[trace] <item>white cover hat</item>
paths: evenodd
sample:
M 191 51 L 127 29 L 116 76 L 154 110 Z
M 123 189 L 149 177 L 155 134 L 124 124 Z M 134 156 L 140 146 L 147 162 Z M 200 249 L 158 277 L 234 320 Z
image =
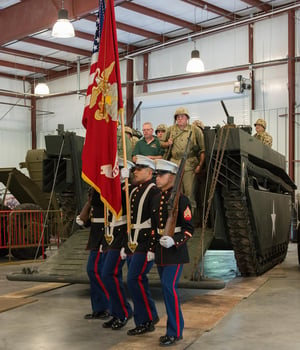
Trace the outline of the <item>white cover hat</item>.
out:
M 124 159 L 119 157 L 118 160 L 119 167 L 124 167 Z M 127 160 L 127 167 L 129 170 L 134 167 L 134 163 L 130 161 Z
M 178 168 L 177 164 L 174 163 L 163 159 L 156 159 L 155 162 L 156 171 L 163 171 L 168 172 L 176 175 Z
M 135 166 L 137 166 L 138 167 L 139 165 L 144 167 L 148 167 L 152 169 L 153 170 L 155 170 L 155 162 L 151 159 L 145 156 L 141 155 L 136 155 L 136 162 Z

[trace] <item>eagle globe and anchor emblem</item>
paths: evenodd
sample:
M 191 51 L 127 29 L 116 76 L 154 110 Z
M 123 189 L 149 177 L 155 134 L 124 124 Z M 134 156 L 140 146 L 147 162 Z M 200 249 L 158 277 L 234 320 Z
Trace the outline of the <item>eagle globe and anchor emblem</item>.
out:
M 89 108 L 92 109 L 96 104 L 101 93 L 101 97 L 98 103 L 98 108 L 93 116 L 97 120 L 105 120 L 108 124 L 110 116 L 112 121 L 117 121 L 118 111 L 118 92 L 117 83 L 109 84 L 109 78 L 115 66 L 114 60 L 110 65 L 101 72 L 100 73 L 100 68 L 97 68 L 95 74 L 95 81 L 98 86 L 93 86 Z
M 93 86 L 91 96 L 89 107 L 91 110 L 98 102 L 98 107 L 94 114 L 94 118 L 99 121 L 103 120 L 107 123 L 109 123 L 111 117 L 111 121 L 117 122 L 118 118 L 118 87 L 116 82 L 112 84 L 109 81 L 110 76 L 114 69 L 115 61 L 113 61 L 110 65 L 101 72 L 99 67 L 95 70 L 95 81 L 97 85 Z M 115 178 L 119 173 L 117 158 L 115 157 L 115 164 L 106 164 L 101 166 L 101 174 L 109 178 Z

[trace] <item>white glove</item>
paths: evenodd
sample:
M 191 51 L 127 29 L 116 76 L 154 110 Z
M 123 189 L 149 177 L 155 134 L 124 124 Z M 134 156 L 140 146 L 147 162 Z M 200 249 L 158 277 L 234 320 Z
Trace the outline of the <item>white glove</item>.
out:
M 154 260 L 155 256 L 155 253 L 154 253 L 150 251 L 148 251 L 147 254 L 147 261 L 149 262 L 153 260 Z
M 122 260 L 125 260 L 127 256 L 126 252 L 125 254 L 125 249 L 123 246 L 120 251 L 120 256 Z
M 84 224 L 83 220 L 80 219 L 80 215 L 79 215 L 77 216 L 76 217 L 76 224 L 79 226 L 84 226 Z
M 99 252 L 101 252 L 102 254 L 103 250 L 102 243 L 99 248 Z
M 166 247 L 164 248 L 169 248 L 173 246 L 174 244 L 175 246 L 175 243 L 172 237 L 168 236 L 163 236 L 160 238 L 160 242 L 161 246 Z
M 121 176 L 123 179 L 128 178 L 129 178 L 129 169 L 127 168 L 121 168 Z

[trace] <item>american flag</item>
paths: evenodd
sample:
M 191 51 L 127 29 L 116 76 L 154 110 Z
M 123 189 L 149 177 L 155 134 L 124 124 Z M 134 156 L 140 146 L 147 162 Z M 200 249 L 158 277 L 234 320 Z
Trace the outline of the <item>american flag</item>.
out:
M 104 0 L 100 0 L 99 7 L 99 12 L 96 24 L 96 32 L 94 40 L 87 95 L 86 101 L 83 114 L 82 123 L 86 129 L 86 133 L 85 142 L 82 153 L 82 178 L 98 192 L 100 193 L 102 201 L 117 218 L 121 215 L 122 210 L 121 201 L 121 188 L 118 163 L 117 146 L 117 137 L 118 115 L 123 106 L 118 51 L 118 46 L 116 34 L 116 27 L 113 0 L 106 0 L 106 8 Z
M 103 30 L 103 26 L 105 10 L 105 2 L 104 0 L 100 0 L 99 3 L 99 11 L 97 12 L 96 27 L 92 51 L 90 71 L 87 91 L 87 95 L 85 101 L 85 106 L 83 116 L 82 123 L 85 128 L 87 128 L 87 121 L 89 112 L 88 107 L 89 109 L 92 88 L 94 84 L 95 72 L 97 67 L 99 52 L 99 48 L 102 30 Z

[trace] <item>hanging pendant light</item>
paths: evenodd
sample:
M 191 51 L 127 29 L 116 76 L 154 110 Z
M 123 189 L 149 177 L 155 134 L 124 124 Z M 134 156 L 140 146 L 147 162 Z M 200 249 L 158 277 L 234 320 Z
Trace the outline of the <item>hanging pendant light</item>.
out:
M 52 31 L 52 36 L 58 38 L 70 38 L 75 36 L 75 33 L 74 28 L 71 22 L 69 21 L 68 16 L 68 12 L 64 7 L 64 1 L 62 0 L 62 8 L 59 10 L 58 15 L 58 19 L 57 21 L 54 25 Z
M 51 94 L 50 93 L 49 88 L 47 84 L 46 83 L 45 79 L 41 79 L 35 87 L 34 93 L 37 95 L 43 96 Z
M 191 53 L 191 58 L 188 62 L 186 67 L 186 71 L 192 73 L 199 73 L 204 71 L 205 69 L 204 64 L 201 58 L 200 57 L 200 53 L 198 50 L 194 49 Z

